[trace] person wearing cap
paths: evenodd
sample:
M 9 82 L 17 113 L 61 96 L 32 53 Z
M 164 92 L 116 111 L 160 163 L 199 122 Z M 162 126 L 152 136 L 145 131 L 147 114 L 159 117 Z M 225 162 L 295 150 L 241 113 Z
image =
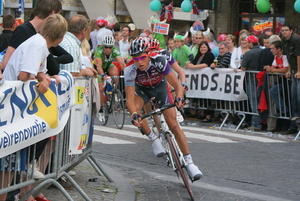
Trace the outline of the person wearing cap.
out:
M 129 28 L 130 26 L 130 31 L 129 35 L 132 36 L 133 36 L 136 29 L 136 26 L 132 23 L 128 24 Z
M 203 37 L 203 32 L 201 31 L 196 31 L 192 36 L 192 42 L 194 37 L 194 42 L 193 42 L 194 44 L 192 48 L 191 48 L 194 58 L 197 54 L 198 52 L 199 44 L 203 41 L 204 35 Z
M 110 35 L 113 36 L 113 32 L 105 27 L 108 25 L 108 21 L 102 17 L 101 16 L 97 18 L 97 24 L 99 28 L 99 30 L 98 30 L 96 35 L 97 41 L 97 47 L 102 46 L 102 40 L 106 35 Z
M 178 35 L 177 34 L 174 38 L 174 40 L 176 48 L 172 53 L 172 55 L 179 65 L 181 67 L 185 67 L 187 63 L 191 63 L 193 61 L 194 57 L 190 48 L 186 45 L 185 44 L 184 40 L 186 36 Z
M 245 37 L 249 43 L 249 46 L 250 50 L 245 53 L 244 56 L 241 67 L 242 70 L 253 71 L 259 71 L 260 69 L 260 55 L 262 50 L 259 46 L 258 39 L 255 35 Z M 258 107 L 256 91 L 256 80 L 255 75 L 254 73 L 250 73 L 250 75 L 246 77 L 246 92 L 248 96 L 252 112 L 256 113 L 258 111 L 257 108 Z M 251 124 L 253 124 L 247 129 L 252 130 L 260 130 L 262 129 L 262 125 L 260 122 L 260 118 L 258 115 L 254 115 L 251 120 Z

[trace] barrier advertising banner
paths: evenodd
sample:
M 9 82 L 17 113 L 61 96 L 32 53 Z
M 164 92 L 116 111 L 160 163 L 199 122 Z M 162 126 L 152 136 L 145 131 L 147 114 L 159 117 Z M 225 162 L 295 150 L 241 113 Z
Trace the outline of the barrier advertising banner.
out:
M 83 149 L 86 147 L 87 141 L 89 137 L 88 135 L 89 133 L 91 117 L 90 112 L 90 108 L 91 100 L 89 100 L 90 94 L 90 80 L 84 79 L 76 79 L 75 82 L 74 86 L 75 92 L 75 105 L 71 110 L 70 134 L 69 150 L 69 154 L 81 154 Z
M 68 120 L 69 116 L 69 108 L 73 105 L 71 97 L 74 94 L 73 89 L 73 78 L 71 74 L 66 71 L 62 71 L 58 74 L 62 82 L 57 85 L 53 79 L 48 90 L 45 94 L 40 94 L 36 89 L 37 80 L 34 80 L 25 82 L 19 81 L 7 81 L 1 83 L 0 90 L 0 158 L 49 137 L 56 135 L 62 131 Z
M 217 68 L 213 69 L 209 68 L 203 68 L 201 69 L 183 69 L 186 75 L 187 83 L 189 89 L 186 93 L 187 98 L 203 98 L 232 101 L 240 101 L 248 99 L 246 94 L 243 88 L 243 82 L 245 74 L 245 71 L 238 70 L 236 74 L 233 69 L 223 68 Z

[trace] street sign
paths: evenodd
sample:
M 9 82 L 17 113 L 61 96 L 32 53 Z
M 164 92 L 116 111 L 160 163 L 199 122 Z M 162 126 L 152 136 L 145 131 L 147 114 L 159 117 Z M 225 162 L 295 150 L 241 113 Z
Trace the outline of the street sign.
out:
M 199 15 L 191 14 L 191 21 L 201 21 L 206 20 L 209 14 L 207 13 L 209 12 L 202 11 L 201 10 Z

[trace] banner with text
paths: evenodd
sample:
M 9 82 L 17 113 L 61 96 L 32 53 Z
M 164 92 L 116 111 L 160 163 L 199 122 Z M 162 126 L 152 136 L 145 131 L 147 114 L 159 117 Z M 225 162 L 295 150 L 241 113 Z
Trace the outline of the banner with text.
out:
M 217 68 L 213 69 L 207 68 L 201 69 L 183 69 L 186 75 L 187 83 L 189 89 L 186 93 L 187 98 L 204 98 L 221 100 L 234 101 L 238 101 L 247 100 L 248 98 L 243 88 L 243 82 L 245 74 L 245 71 L 238 70 L 236 74 L 233 69 L 221 68 Z
M 17 81 L 4 81 L 0 87 L 0 158 L 49 137 L 56 135 L 62 131 L 68 120 L 70 107 L 75 104 L 72 102 L 73 90 L 73 77 L 68 71 L 60 71 L 59 76 L 61 81 L 57 86 L 53 79 L 48 90 L 45 94 L 40 94 L 36 89 L 37 80 L 34 80 L 25 82 Z
M 89 138 L 89 132 L 91 120 L 90 109 L 91 109 L 90 105 L 91 103 L 90 96 L 91 98 L 90 85 L 90 80 L 84 79 L 76 79 L 75 82 L 74 86 L 75 92 L 75 105 L 71 110 L 70 131 L 69 154 L 81 154 L 83 149 L 86 148 L 87 141 Z

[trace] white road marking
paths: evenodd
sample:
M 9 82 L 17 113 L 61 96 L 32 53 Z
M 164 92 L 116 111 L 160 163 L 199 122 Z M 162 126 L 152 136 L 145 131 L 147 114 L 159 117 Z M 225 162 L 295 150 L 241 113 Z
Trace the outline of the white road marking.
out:
M 285 141 L 273 139 L 263 137 L 247 135 L 248 134 L 242 134 L 226 132 L 215 129 L 207 129 L 203 128 L 189 127 L 183 126 L 182 129 L 185 130 L 194 131 L 210 133 L 217 135 L 219 135 L 233 137 L 250 140 L 262 142 L 267 143 L 285 143 Z
M 99 142 L 105 144 L 137 144 L 135 143 L 130 141 L 122 140 L 115 138 L 108 137 L 96 135 L 93 135 L 93 141 Z

